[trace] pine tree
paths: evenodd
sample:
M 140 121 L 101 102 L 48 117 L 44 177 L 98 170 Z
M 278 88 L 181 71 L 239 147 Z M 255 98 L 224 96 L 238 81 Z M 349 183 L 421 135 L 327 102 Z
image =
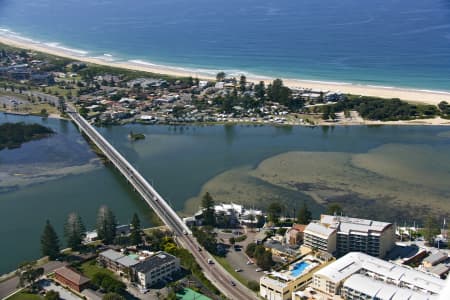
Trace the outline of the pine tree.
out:
M 142 237 L 141 232 L 140 221 L 138 215 L 135 213 L 133 216 L 131 223 L 131 227 L 130 242 L 132 245 L 138 245 L 142 243 Z
M 439 226 L 436 220 L 433 215 L 428 215 L 425 220 L 424 229 L 424 237 L 428 244 L 428 245 L 433 246 L 434 244 L 435 236 L 440 233 L 439 232 Z
M 96 226 L 98 238 L 107 244 L 113 243 L 116 236 L 116 225 L 117 227 L 116 219 L 114 215 L 110 209 L 106 206 L 101 206 L 98 212 Z
M 44 228 L 44 229 L 43 233 L 41 237 L 41 251 L 43 256 L 49 256 L 50 259 L 53 260 L 59 256 L 60 248 L 59 240 L 57 235 L 54 229 L 50 223 L 48 219 Z
M 213 226 L 215 225 L 215 220 L 214 201 L 211 195 L 207 192 L 206 192 L 202 199 L 202 201 L 201 205 L 204 210 L 203 214 L 204 218 L 204 225 L 208 225 Z
M 82 245 L 82 243 L 85 231 L 85 227 L 82 221 L 80 216 L 75 213 L 70 213 L 65 224 L 64 231 L 65 238 L 68 246 L 69 247 L 75 250 L 79 249 Z
M 309 224 L 312 219 L 312 214 L 310 210 L 308 208 L 306 204 L 306 202 L 304 202 L 298 213 L 297 219 L 298 223 L 303 224 Z

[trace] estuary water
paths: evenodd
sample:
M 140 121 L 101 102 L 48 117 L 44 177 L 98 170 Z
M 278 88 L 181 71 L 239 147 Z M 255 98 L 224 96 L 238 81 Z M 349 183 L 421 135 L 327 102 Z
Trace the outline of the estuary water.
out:
M 218 70 L 224 70 L 228 73 L 246 73 L 276 77 L 359 83 L 371 85 L 410 87 L 425 89 L 450 90 L 450 2 L 446 0 L 373 0 L 369 1 L 353 0 L 231 0 L 227 1 L 211 0 L 143 0 L 123 1 L 101 0 L 35 0 L 0 0 L 0 28 L 31 39 L 74 50 L 82 54 L 120 61 L 137 60 L 189 69 L 194 72 L 215 74 Z
M 263 209 L 274 200 L 285 205 L 285 215 L 290 215 L 306 201 L 316 217 L 330 202 L 340 202 L 349 215 L 401 222 L 419 222 L 422 217 L 430 213 L 440 218 L 450 215 L 450 155 L 450 127 L 409 126 L 293 127 L 256 126 L 150 126 L 130 124 L 123 126 L 97 128 L 156 188 L 180 214 L 187 215 L 197 210 L 201 196 L 208 190 L 217 201 L 236 202 Z M 150 226 L 149 210 L 115 169 L 101 163 L 72 123 L 66 121 L 0 114 L 0 122 L 35 122 L 53 128 L 56 134 L 49 138 L 26 143 L 17 149 L 0 151 L 0 234 L 8 246 L 0 249 L 0 262 L 0 273 L 12 270 L 22 261 L 39 257 L 39 239 L 46 219 L 50 220 L 62 238 L 62 227 L 67 215 L 74 211 L 80 213 L 88 228 L 94 227 L 96 213 L 100 205 L 107 204 L 115 213 L 120 223 L 127 223 L 134 212 L 138 212 L 145 226 Z M 146 134 L 146 139 L 131 143 L 127 137 L 130 131 Z

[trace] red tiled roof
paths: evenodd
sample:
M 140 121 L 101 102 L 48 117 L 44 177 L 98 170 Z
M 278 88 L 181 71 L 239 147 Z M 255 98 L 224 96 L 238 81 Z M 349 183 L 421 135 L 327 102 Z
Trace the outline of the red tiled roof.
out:
M 80 286 L 90 281 L 89 278 L 88 278 L 77 272 L 67 267 L 62 267 L 60 268 L 55 270 L 55 274 L 57 274 L 73 283 L 78 284 L 76 285 Z
M 292 228 L 295 229 L 300 232 L 304 232 L 305 229 L 307 225 L 299 224 L 293 224 Z

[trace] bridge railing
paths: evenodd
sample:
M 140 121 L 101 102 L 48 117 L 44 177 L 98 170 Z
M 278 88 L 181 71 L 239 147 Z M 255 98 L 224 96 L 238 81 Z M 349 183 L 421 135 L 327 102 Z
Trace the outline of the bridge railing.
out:
M 114 147 L 92 126 L 82 117 L 77 112 L 70 112 L 69 114 L 72 119 L 79 127 L 102 151 L 106 155 L 110 161 L 114 163 L 129 182 L 133 184 L 137 190 L 139 190 L 141 194 L 146 200 L 152 208 L 158 215 L 158 208 L 155 203 L 151 203 L 156 199 L 164 208 L 166 213 L 168 213 L 173 220 L 178 223 L 185 232 L 191 234 L 190 230 L 182 220 L 168 204 L 165 200 L 148 182 Z M 140 187 L 133 183 L 136 179 L 141 183 L 153 199 L 147 199 L 146 191 L 140 191 Z M 123 170 L 122 166 L 114 160 L 118 159 L 128 170 Z M 110 151 L 116 156 L 114 157 L 107 152 Z M 168 222 L 164 220 L 163 216 L 160 216 L 163 221 Z M 129 175 L 130 173 L 134 176 L 133 177 Z M 171 223 L 166 225 L 171 226 Z M 101 143 L 97 141 L 101 141 Z

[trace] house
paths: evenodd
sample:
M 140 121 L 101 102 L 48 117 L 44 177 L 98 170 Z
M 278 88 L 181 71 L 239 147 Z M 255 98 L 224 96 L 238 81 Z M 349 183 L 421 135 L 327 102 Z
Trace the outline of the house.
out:
M 285 243 L 292 246 L 296 245 L 300 245 L 303 241 L 304 235 L 304 231 L 306 227 L 306 225 L 298 224 L 293 224 L 292 228 L 288 229 L 285 234 Z
M 294 257 L 298 254 L 296 250 L 291 248 L 284 245 L 278 241 L 272 239 L 268 239 L 264 244 L 264 248 L 265 246 L 266 250 L 270 250 L 272 254 L 277 256 L 284 257 Z
M 425 268 L 431 268 L 436 265 L 448 259 L 448 255 L 446 252 L 440 251 L 438 251 L 434 253 L 425 258 L 422 263 Z
M 55 280 L 60 283 L 77 292 L 81 292 L 82 290 L 86 288 L 89 283 L 90 279 L 68 267 L 65 267 L 65 266 L 55 270 Z

